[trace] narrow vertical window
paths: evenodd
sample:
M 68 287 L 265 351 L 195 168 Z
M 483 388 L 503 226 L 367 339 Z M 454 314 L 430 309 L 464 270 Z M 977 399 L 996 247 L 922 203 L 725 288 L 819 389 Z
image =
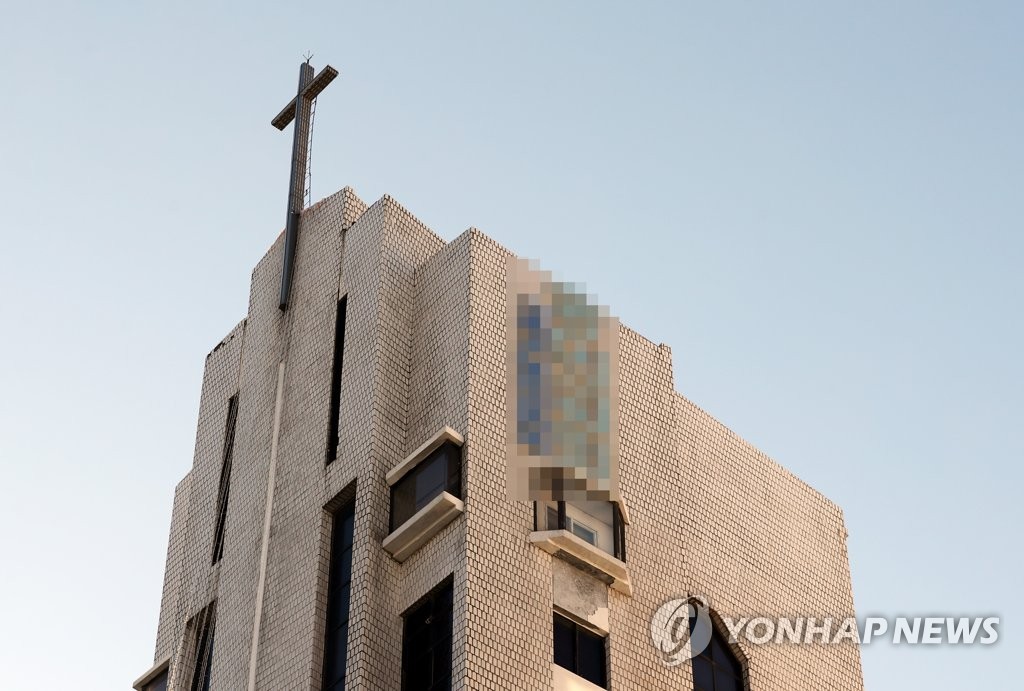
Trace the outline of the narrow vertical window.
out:
M 614 556 L 624 562 L 626 561 L 626 557 L 625 524 L 620 505 L 617 503 L 613 503 L 613 523 L 614 545 Z
M 190 688 L 190 691 L 210 691 L 210 686 L 214 638 L 215 612 L 215 605 L 211 604 L 197 617 L 196 628 L 196 638 L 195 661 Z
M 323 684 L 324 691 L 343 691 L 345 687 L 347 654 L 353 534 L 354 530 L 354 499 L 333 515 L 330 564 L 328 576 L 328 587 Z
M 343 365 L 347 296 L 343 296 L 337 304 L 331 386 L 329 412 L 329 419 L 326 458 L 328 464 L 337 459 L 339 438 L 341 383 Z
M 217 503 L 213 549 L 212 563 L 217 564 L 223 556 L 225 527 L 230 484 L 233 451 L 238 409 L 238 393 L 229 399 L 223 451 Z
M 452 582 L 449 578 L 445 583 L 408 611 L 404 616 L 402 663 L 402 691 L 448 691 L 451 687 L 452 661 L 452 629 L 453 591 Z

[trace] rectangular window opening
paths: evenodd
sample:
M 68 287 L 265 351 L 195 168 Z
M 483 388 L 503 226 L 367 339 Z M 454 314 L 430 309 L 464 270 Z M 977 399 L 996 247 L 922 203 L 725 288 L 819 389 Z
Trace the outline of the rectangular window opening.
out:
M 614 556 L 625 562 L 625 539 L 624 522 L 618 504 L 613 502 L 595 502 L 573 503 L 559 500 L 551 502 L 535 502 L 535 530 L 565 530 L 586 542 Z M 538 528 L 538 521 L 542 524 L 543 528 Z
M 212 563 L 217 564 L 223 556 L 225 531 L 235 433 L 237 424 L 238 406 L 238 393 L 229 398 L 227 418 L 225 429 L 225 436 L 219 485 L 216 513 L 213 549 Z
M 391 487 L 391 504 L 390 531 L 396 530 L 432 500 L 443 492 L 447 492 L 457 498 L 461 498 L 461 447 L 449 441 L 440 446 Z
M 402 691 L 446 691 L 451 688 L 452 662 L 453 595 L 452 580 L 450 576 L 443 584 L 405 613 L 403 627 L 402 672 Z
M 346 321 L 347 299 L 347 294 L 337 302 L 330 397 L 326 461 L 329 464 L 337 459 L 339 438 L 341 385 L 342 377 Z
M 167 687 L 169 674 L 169 660 L 164 662 L 160 669 L 147 675 L 147 680 L 144 682 L 139 682 L 132 688 L 136 688 L 142 691 L 167 691 Z
M 626 561 L 625 521 L 619 503 L 613 504 L 613 527 L 614 549 L 614 556 L 624 562 Z
M 553 618 L 554 663 L 602 688 L 607 688 L 606 649 L 606 637 L 599 634 L 556 612 Z
M 168 675 L 166 670 L 161 673 L 146 685 L 143 689 L 143 691 L 167 691 L 167 685 Z
M 586 542 L 597 547 L 598 542 L 597 530 L 576 519 L 566 516 L 564 519 L 564 529 L 572 533 Z M 547 530 L 559 530 L 559 515 L 558 511 L 554 506 L 547 505 Z
M 354 533 L 354 511 L 355 505 L 354 498 L 333 514 L 328 579 L 327 609 L 322 689 L 325 691 L 343 691 L 345 686 L 347 663 L 347 649 L 349 622 L 349 610 L 351 583 L 352 552 Z
M 596 531 L 577 521 L 572 522 L 571 530 L 575 535 L 592 545 L 597 545 L 597 535 Z
M 193 629 L 195 633 L 194 665 L 191 678 L 190 691 L 211 691 L 211 673 L 212 667 L 216 610 L 215 603 L 211 603 L 193 619 Z

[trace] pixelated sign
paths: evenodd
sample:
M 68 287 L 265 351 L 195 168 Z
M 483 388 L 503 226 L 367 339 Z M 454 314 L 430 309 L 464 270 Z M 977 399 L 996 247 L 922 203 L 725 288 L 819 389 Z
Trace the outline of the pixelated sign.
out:
M 613 501 L 618 499 L 618 376 L 619 322 L 580 285 L 552 280 L 551 274 L 532 267 L 526 259 L 510 258 L 508 266 L 508 490 L 513 499 L 528 501 Z

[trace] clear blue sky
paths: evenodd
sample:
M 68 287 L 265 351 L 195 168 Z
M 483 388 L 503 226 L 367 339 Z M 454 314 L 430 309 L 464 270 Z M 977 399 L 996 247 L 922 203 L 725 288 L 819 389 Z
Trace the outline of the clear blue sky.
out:
M 52 688 L 61 677 L 88 691 L 124 688 L 151 663 L 173 486 L 190 467 L 204 354 L 245 314 L 250 270 L 283 226 L 290 138 L 268 123 L 293 93 L 303 51 L 343 72 L 318 103 L 312 165 L 314 199 L 350 184 L 367 202 L 389 192 L 446 239 L 474 224 L 510 248 L 588 286 L 630 326 L 673 348 L 678 389 L 845 508 L 856 605 L 862 614 L 996 613 L 1003 617 L 1002 639 L 993 649 L 897 648 L 875 643 L 862 654 L 868 688 L 1012 688 L 1019 683 L 1022 462 L 1024 198 L 1024 5 L 1008 2 L 626 2 L 264 3 L 24 2 L 6 6 L 0 26 L 0 230 L 0 468 L 0 687 L 15 690 Z

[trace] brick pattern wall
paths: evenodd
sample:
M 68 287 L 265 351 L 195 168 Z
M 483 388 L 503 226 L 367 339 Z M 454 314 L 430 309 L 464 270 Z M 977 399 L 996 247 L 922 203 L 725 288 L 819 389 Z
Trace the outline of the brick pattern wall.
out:
M 553 659 L 551 565 L 549 556 L 526 541 L 533 524 L 533 507 L 527 502 L 511 502 L 506 489 L 506 366 L 505 275 L 508 251 L 478 231 L 472 231 L 472 267 L 470 284 L 469 407 L 466 519 L 467 585 L 467 689 L 504 689 L 521 691 L 552 688 L 550 666 Z
M 615 689 L 693 689 L 683 665 L 670 668 L 660 663 L 650 642 L 649 626 L 652 615 L 663 602 L 679 594 L 688 551 L 681 530 L 680 503 L 686 500 L 682 491 L 682 469 L 674 449 L 671 397 L 673 379 L 671 357 L 668 348 L 654 344 L 624 326 L 620 335 L 620 483 L 630 522 L 626 527 L 627 562 L 634 590 L 631 598 L 614 592 L 610 600 L 610 621 L 611 681 Z
M 534 517 L 531 504 L 509 500 L 505 485 L 505 265 L 510 252 L 473 228 L 447 244 L 388 196 L 368 207 L 347 188 L 304 211 L 290 309 L 277 310 L 282 243 L 280 237 L 253 271 L 248 317 L 206 358 L 194 466 L 176 490 L 155 658 L 173 653 L 171 689 L 187 685 L 185 623 L 215 598 L 219 604 L 212 682 L 215 689 L 248 689 L 254 618 L 262 606 L 256 673 L 256 689 L 320 689 L 331 507 L 356 493 L 348 665 L 349 688 L 393 691 L 400 687 L 402 613 L 449 575 L 454 575 L 453 681 L 455 689 L 551 690 L 553 580 L 566 570 L 552 568 L 552 557 L 527 541 Z M 610 687 L 619 690 L 692 689 L 689 666 L 664 667 L 649 642 L 649 618 L 665 599 L 690 594 L 704 594 L 721 615 L 847 613 L 853 610 L 842 515 L 839 509 L 673 391 L 671 351 L 621 327 L 620 486 L 631 520 L 625 531 L 634 596 L 608 592 Z M 389 495 L 385 473 L 445 424 L 464 435 L 463 514 L 402 564 L 393 561 L 380 546 L 388 531 Z M 751 688 L 862 689 L 859 656 L 856 646 L 741 648 L 749 664 Z M 240 404 L 223 560 L 211 567 L 212 535 L 228 398 L 238 390 Z M 348 295 L 338 459 L 325 465 L 336 302 Z M 285 365 L 263 603 L 256 602 L 280 362 Z
M 155 661 L 173 653 L 180 632 L 177 626 L 177 617 L 179 613 L 179 598 L 183 589 L 181 585 L 182 573 L 185 566 L 185 550 L 186 542 L 184 530 L 189 503 L 190 493 L 191 471 L 176 485 L 173 503 L 171 525 L 169 537 L 155 652 Z
M 237 392 L 241 357 L 247 324 L 244 320 L 230 332 L 207 357 L 204 372 L 193 467 L 176 491 L 163 605 L 160 618 L 157 656 L 172 655 L 170 683 L 179 684 L 192 673 L 191 660 L 183 658 L 191 642 L 186 634 L 186 623 L 203 610 L 216 596 L 220 568 L 212 565 L 216 503 L 222 466 L 229 398 Z
M 838 620 L 855 615 L 842 510 L 679 394 L 674 397 L 679 456 L 684 464 L 684 495 L 691 500 L 679 504 L 687 553 L 686 586 L 689 593 L 706 595 L 719 616 L 817 617 L 832 616 Z M 740 647 L 748 662 L 752 688 L 779 689 L 863 689 L 859 650 L 855 644 L 751 646 L 748 642 Z

